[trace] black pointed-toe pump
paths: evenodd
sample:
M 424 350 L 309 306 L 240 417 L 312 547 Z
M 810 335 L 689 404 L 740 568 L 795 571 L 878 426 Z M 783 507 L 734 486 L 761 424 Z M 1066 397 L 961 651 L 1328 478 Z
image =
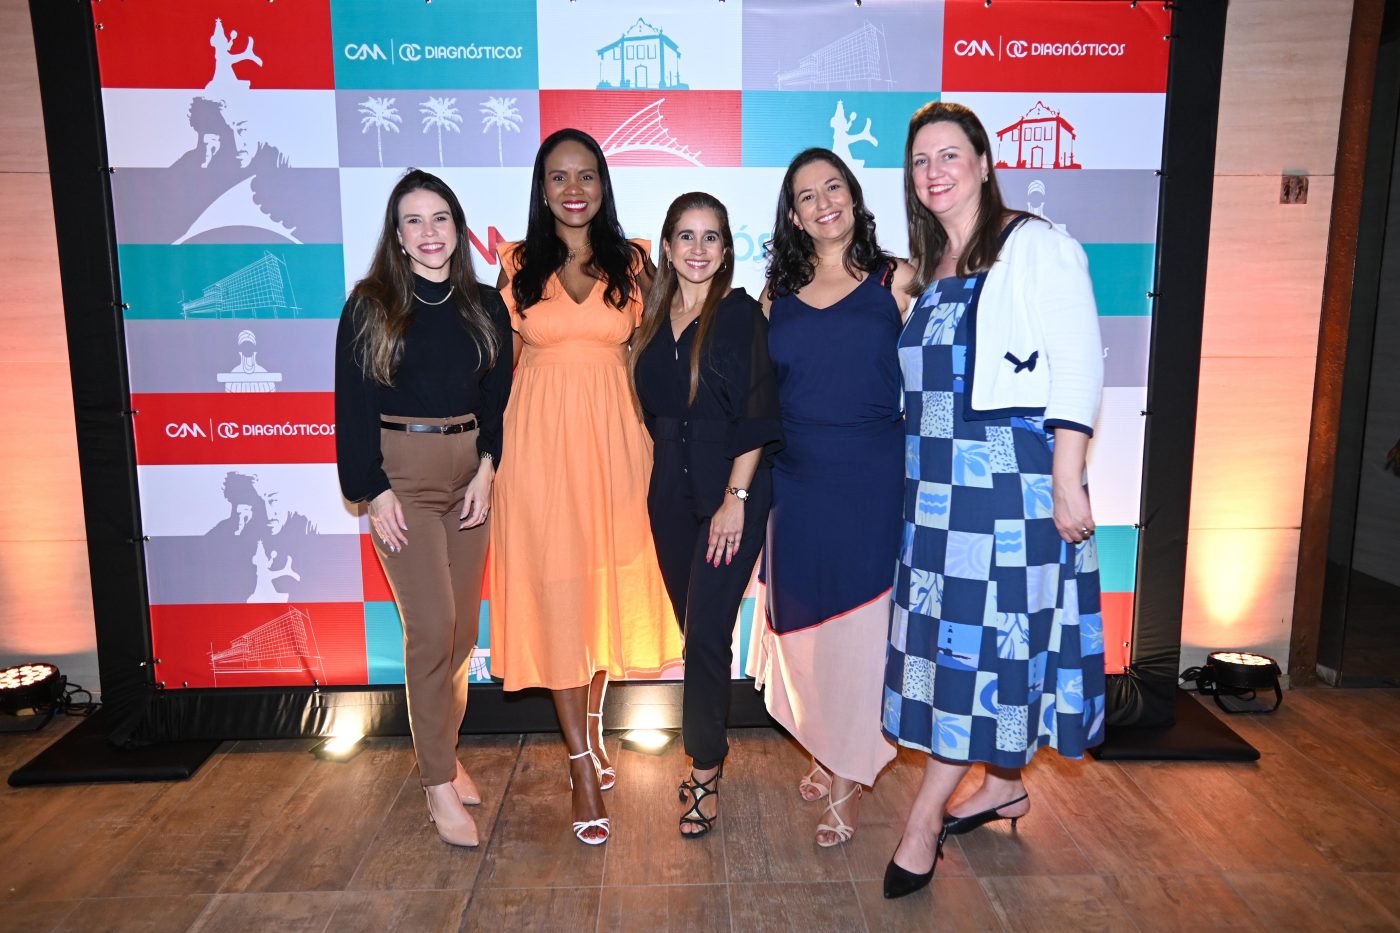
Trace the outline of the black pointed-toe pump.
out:
M 944 856 L 943 848 L 947 835 L 946 829 L 940 832 L 932 866 L 926 873 L 915 873 L 901 867 L 892 858 L 888 864 L 884 877 L 883 892 L 886 899 L 900 898 L 916 892 L 930 883 L 939 862 Z
M 943 823 L 943 831 L 948 835 L 961 835 L 972 831 L 988 823 L 1003 819 L 1010 819 L 1014 830 L 1020 816 L 1008 817 L 1002 816 L 999 811 L 1004 808 L 1014 805 L 1028 799 L 1028 794 L 1024 794 L 1016 799 L 978 813 L 962 817 L 945 815 Z

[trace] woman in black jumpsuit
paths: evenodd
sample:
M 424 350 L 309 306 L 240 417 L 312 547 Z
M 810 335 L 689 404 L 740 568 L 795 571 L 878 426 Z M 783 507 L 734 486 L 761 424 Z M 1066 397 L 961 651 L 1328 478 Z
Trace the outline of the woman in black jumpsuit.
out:
M 767 349 L 767 327 L 759 303 L 742 289 L 730 289 L 734 263 L 733 242 L 725 206 L 707 193 L 688 193 L 676 199 L 668 210 L 661 233 L 662 253 L 633 352 L 634 385 L 656 450 L 647 504 L 661 571 L 685 638 L 683 741 L 692 761 L 691 778 L 680 785 L 680 800 L 690 804 L 679 825 L 686 839 L 707 834 L 717 816 L 715 801 L 702 808 L 701 801 L 714 794 L 728 748 L 725 730 L 729 707 L 732 634 L 742 599 L 764 540 L 772 493 L 768 460 L 781 444 L 776 387 Z

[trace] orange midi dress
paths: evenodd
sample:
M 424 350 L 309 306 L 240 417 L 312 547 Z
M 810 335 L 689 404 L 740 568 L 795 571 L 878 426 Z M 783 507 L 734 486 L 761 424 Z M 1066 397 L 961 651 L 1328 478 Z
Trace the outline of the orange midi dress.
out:
M 653 446 L 633 403 L 627 370 L 627 345 L 641 317 L 642 299 L 637 293 L 623 312 L 604 302 L 605 283 L 599 282 L 582 304 L 573 301 L 556 276 L 547 283 L 543 299 L 520 315 L 508 281 L 502 292 L 515 330 L 524 342 L 505 416 L 502 464 L 494 482 L 489 579 L 491 670 L 508 691 L 540 686 L 557 690 L 583 686 L 600 670 L 615 678 L 656 675 L 682 657 L 680 632 L 661 577 L 649 524 L 646 502 Z M 516 243 L 500 248 L 501 267 L 512 276 Z

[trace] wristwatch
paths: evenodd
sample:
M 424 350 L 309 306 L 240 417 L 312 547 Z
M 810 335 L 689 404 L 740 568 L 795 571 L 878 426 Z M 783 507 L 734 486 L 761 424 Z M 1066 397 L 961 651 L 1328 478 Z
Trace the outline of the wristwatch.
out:
M 749 497 L 749 491 L 746 489 L 730 486 L 726 488 L 725 492 L 733 495 L 742 502 L 746 501 Z

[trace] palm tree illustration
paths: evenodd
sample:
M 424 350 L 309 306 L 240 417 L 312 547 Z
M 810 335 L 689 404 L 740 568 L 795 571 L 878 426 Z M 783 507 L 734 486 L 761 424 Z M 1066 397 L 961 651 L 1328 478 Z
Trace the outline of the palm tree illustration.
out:
M 456 98 L 430 97 L 418 108 L 423 115 L 423 132 L 427 133 L 430 129 L 437 128 L 440 167 L 444 164 L 442 145 L 442 133 L 444 129 L 458 133 L 462 118 L 456 107 Z
M 364 115 L 362 119 L 362 134 L 372 128 L 376 129 L 376 136 L 379 164 L 383 168 L 382 141 L 382 132 L 386 130 L 393 132 L 398 132 L 401 119 L 394 105 L 396 98 L 371 97 L 359 103 L 359 111 Z
M 517 99 L 513 97 L 505 98 L 491 97 L 481 103 L 480 113 L 484 115 L 482 121 L 482 132 L 485 133 L 488 129 L 495 128 L 498 136 L 498 163 L 503 166 L 502 130 L 519 132 L 522 115 L 515 106 Z

